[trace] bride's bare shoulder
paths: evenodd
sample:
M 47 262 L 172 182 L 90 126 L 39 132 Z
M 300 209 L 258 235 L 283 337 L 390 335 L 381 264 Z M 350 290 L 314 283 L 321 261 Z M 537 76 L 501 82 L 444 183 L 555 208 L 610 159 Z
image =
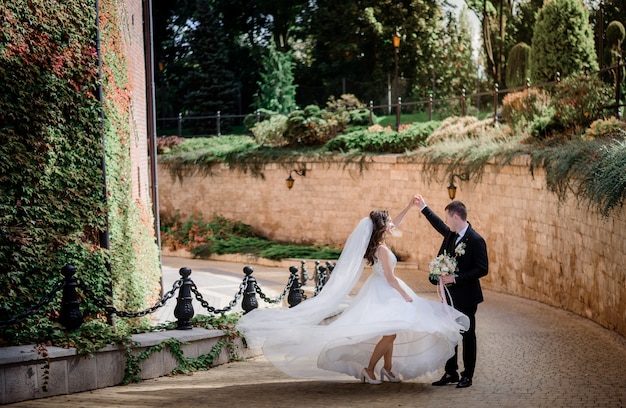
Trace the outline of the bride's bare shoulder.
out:
M 379 255 L 388 256 L 390 253 L 391 255 L 391 250 L 384 244 L 382 244 L 378 246 L 377 251 Z

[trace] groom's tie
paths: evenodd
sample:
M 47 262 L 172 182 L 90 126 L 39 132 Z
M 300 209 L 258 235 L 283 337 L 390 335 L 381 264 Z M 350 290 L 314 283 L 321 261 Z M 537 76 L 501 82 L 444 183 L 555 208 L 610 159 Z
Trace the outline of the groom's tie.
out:
M 446 248 L 446 253 L 447 251 L 448 255 L 453 255 L 455 249 L 457 236 L 459 235 L 455 232 L 451 232 L 449 236 L 448 241 Z

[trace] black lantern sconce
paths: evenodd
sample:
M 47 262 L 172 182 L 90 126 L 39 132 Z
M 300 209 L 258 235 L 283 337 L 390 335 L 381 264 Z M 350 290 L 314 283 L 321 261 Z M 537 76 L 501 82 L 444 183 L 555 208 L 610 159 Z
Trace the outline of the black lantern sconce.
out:
M 303 168 L 299 170 L 293 169 L 290 171 L 289 176 L 286 180 L 286 184 L 289 190 L 293 187 L 295 181 L 291 174 L 295 172 L 298 175 L 304 177 L 306 176 L 306 168 Z
M 454 179 L 456 176 L 459 180 L 464 181 L 468 181 L 469 179 L 469 175 L 468 173 L 464 173 L 460 175 L 456 174 L 452 174 L 451 178 L 450 179 L 450 184 L 447 188 L 450 200 L 454 200 L 455 199 L 457 187 L 454 183 Z

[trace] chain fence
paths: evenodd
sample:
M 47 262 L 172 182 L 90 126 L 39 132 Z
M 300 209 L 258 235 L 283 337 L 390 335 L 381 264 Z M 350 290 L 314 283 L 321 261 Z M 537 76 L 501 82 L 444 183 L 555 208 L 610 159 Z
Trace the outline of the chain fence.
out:
M 172 288 L 168 291 L 153 305 L 143 310 L 137 311 L 119 310 L 105 300 L 95 294 L 89 286 L 75 277 L 76 269 L 73 265 L 65 265 L 61 271 L 64 277 L 54 284 L 51 290 L 43 296 L 40 301 L 23 312 L 0 322 L 0 327 L 5 327 L 21 323 L 30 316 L 40 314 L 47 305 L 53 303 L 59 291 L 62 291 L 61 308 L 58 320 L 68 331 L 76 330 L 83 324 L 84 316 L 80 309 L 80 298 L 77 290 L 81 291 L 84 298 L 88 299 L 99 308 L 106 312 L 107 316 L 116 316 L 126 318 L 138 318 L 154 313 L 163 306 L 178 293 L 174 315 L 177 319 L 177 329 L 192 329 L 191 320 L 194 315 L 193 298 L 210 314 L 222 314 L 234 310 L 241 300 L 241 309 L 246 313 L 259 307 L 256 295 L 266 303 L 275 304 L 282 302 L 287 297 L 288 306 L 293 307 L 307 299 L 303 286 L 311 279 L 315 282 L 313 297 L 318 295 L 327 281 L 334 266 L 332 262 L 326 262 L 326 266 L 321 265 L 320 261 L 315 261 L 315 275 L 311 278 L 306 267 L 306 261 L 302 259 L 300 268 L 293 266 L 289 267 L 290 275 L 281 294 L 274 298 L 264 293 L 253 275 L 253 269 L 250 265 L 243 268 L 245 276 L 233 298 L 225 307 L 218 308 L 209 304 L 190 277 L 192 272 L 190 268 L 184 267 L 179 270 L 181 277 L 172 284 Z

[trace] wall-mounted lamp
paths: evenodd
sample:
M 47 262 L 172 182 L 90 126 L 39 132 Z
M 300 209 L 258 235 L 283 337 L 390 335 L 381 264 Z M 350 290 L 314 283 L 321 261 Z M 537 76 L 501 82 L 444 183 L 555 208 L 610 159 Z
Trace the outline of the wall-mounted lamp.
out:
M 454 183 L 454 179 L 456 176 L 459 180 L 464 181 L 468 181 L 469 179 L 469 175 L 468 173 L 464 173 L 459 175 L 457 174 L 452 174 L 451 178 L 450 179 L 450 184 L 447 188 L 450 200 L 454 200 L 456 195 L 456 192 L 457 188 Z
M 286 180 L 286 185 L 290 190 L 293 186 L 295 181 L 292 176 L 291 174 L 295 172 L 297 174 L 302 177 L 306 176 L 306 168 L 303 168 L 299 170 L 293 169 L 290 171 L 289 176 Z

